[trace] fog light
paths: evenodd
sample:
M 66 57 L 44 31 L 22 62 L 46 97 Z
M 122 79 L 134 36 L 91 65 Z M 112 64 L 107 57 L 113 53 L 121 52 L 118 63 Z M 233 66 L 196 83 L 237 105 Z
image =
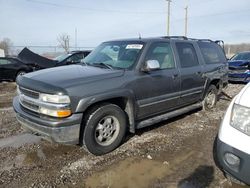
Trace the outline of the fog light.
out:
M 225 156 L 225 160 L 230 166 L 239 167 L 240 163 L 240 158 L 235 155 L 231 153 L 226 153 Z

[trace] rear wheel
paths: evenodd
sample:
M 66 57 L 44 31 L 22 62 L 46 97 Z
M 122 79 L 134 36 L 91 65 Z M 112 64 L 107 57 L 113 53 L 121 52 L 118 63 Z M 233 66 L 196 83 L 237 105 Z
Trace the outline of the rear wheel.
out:
M 215 85 L 210 85 L 208 89 L 205 97 L 203 101 L 203 109 L 206 110 L 210 110 L 215 107 L 218 99 L 218 90 Z
M 97 106 L 91 110 L 86 116 L 85 127 L 83 135 L 83 142 L 90 153 L 97 155 L 102 155 L 112 151 L 118 147 L 122 142 L 126 132 L 126 117 L 125 113 L 119 106 L 112 104 L 104 104 L 100 106 Z

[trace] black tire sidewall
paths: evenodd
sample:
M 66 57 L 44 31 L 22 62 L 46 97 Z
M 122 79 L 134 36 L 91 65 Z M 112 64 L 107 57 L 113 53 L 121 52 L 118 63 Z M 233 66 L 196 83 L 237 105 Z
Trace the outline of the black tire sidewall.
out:
M 110 104 L 105 105 L 101 106 L 88 115 L 87 119 L 85 123 L 85 127 L 84 131 L 83 142 L 90 153 L 97 155 L 102 155 L 112 151 L 120 145 L 123 140 L 124 136 L 125 136 L 127 123 L 125 113 L 121 108 L 116 105 Z M 120 130 L 116 139 L 114 142 L 107 146 L 103 146 L 97 143 L 95 139 L 95 130 L 98 123 L 101 119 L 109 115 L 115 116 L 115 117 L 119 120 Z
M 218 90 L 215 85 L 210 85 L 207 91 L 203 101 L 203 109 L 206 110 L 210 110 L 215 107 L 216 104 L 218 99 Z M 208 94 L 212 91 L 215 95 L 215 101 L 212 107 L 208 107 L 208 105 L 206 101 Z

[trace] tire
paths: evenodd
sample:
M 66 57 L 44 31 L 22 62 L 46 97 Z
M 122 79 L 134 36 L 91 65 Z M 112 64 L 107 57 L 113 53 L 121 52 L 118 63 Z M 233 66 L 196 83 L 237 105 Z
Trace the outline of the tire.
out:
M 215 107 L 218 99 L 218 90 L 215 85 L 210 85 L 206 93 L 205 97 L 203 101 L 203 109 L 207 111 L 209 111 Z
M 15 81 L 16 80 L 18 76 L 21 76 L 27 73 L 24 71 L 20 71 L 18 72 L 17 72 L 16 77 Z
M 126 133 L 127 121 L 125 113 L 119 106 L 112 104 L 104 104 L 95 107 L 91 110 L 87 114 L 85 118 L 85 126 L 83 134 L 83 143 L 89 152 L 95 155 L 102 155 L 110 152 L 117 148 L 122 142 L 124 138 Z

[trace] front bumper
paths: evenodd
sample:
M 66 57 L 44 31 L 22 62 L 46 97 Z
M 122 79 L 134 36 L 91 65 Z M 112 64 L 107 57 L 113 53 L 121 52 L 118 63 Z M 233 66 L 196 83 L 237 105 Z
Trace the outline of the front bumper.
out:
M 40 135 L 46 139 L 59 143 L 68 144 L 79 144 L 80 129 L 82 118 L 82 114 L 74 114 L 67 118 L 58 119 L 52 118 L 43 118 L 32 115 L 24 110 L 20 104 L 19 101 L 18 97 L 15 97 L 13 101 L 13 107 L 16 113 L 16 117 L 20 124 L 26 129 L 32 132 Z
M 245 183 L 246 184 L 250 185 L 250 155 L 239 150 L 223 142 L 218 138 L 217 141 L 217 146 L 216 151 L 217 149 L 217 156 L 216 154 L 217 159 L 216 159 L 220 168 L 222 168 L 222 170 L 231 175 L 237 179 Z M 240 159 L 240 164 L 237 166 L 233 166 L 227 163 L 225 158 L 225 154 L 228 153 L 232 154 L 236 156 Z
M 246 73 L 237 73 L 239 74 L 235 73 L 231 74 L 229 72 L 228 77 L 229 81 L 242 82 L 248 83 L 250 80 L 250 74 Z

